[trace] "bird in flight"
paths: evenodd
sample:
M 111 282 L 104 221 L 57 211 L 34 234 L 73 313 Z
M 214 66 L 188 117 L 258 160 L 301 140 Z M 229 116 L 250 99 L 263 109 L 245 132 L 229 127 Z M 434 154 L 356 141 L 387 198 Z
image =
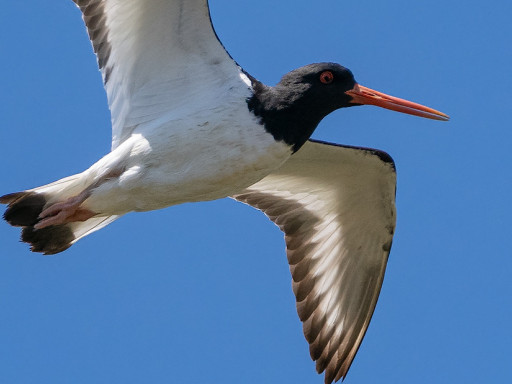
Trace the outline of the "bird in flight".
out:
M 448 116 L 431 108 L 387 95 L 358 84 L 350 70 L 338 64 L 327 62 L 311 64 L 289 72 L 274 86 L 265 85 L 242 69 L 229 55 L 216 35 L 211 22 L 207 0 L 73 0 L 80 9 L 101 71 L 112 119 L 112 150 L 87 170 L 46 185 L 0 197 L 0 203 L 8 205 L 3 218 L 10 224 L 21 228 L 21 240 L 30 244 L 32 251 L 50 254 L 62 252 L 83 237 L 109 224 L 126 213 L 159 209 L 187 202 L 205 201 L 229 197 L 261 210 L 284 232 L 298 314 L 318 373 L 324 372 L 327 384 L 345 377 L 367 329 L 380 292 L 395 225 L 395 195 L 396 177 L 393 159 L 382 151 L 310 140 L 310 136 L 323 118 L 337 109 L 366 104 L 437 120 L 448 120 Z

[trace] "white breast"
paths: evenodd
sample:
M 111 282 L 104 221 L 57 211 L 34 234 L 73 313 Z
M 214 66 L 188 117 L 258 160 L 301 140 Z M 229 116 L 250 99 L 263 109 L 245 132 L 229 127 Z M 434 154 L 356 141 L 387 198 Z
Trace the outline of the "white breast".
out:
M 276 142 L 272 135 L 267 132 L 256 117 L 249 111 L 246 100 L 251 96 L 251 90 L 240 76 L 218 87 L 204 87 L 196 96 L 188 94 L 177 103 L 182 107 L 160 115 L 158 119 L 138 124 L 130 137 L 112 152 L 88 170 L 93 178 L 104 173 L 105 169 L 122 169 L 122 175 L 100 185 L 86 202 L 87 207 L 96 212 L 115 214 L 156 209 L 185 202 L 217 199 L 234 194 L 255 183 L 285 162 L 291 154 L 290 146 L 282 142 Z

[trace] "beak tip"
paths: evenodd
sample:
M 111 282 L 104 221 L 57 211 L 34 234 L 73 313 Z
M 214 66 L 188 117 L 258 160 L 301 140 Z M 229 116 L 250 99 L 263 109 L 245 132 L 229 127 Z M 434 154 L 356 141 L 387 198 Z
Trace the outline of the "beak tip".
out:
M 441 112 L 437 111 L 437 114 L 434 115 L 433 118 L 440 121 L 450 121 L 450 116 Z

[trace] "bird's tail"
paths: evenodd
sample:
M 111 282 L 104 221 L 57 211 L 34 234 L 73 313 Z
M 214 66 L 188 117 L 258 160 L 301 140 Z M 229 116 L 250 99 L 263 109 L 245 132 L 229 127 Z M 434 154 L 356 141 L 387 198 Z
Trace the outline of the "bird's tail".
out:
M 26 191 L 9 194 L 0 197 L 0 203 L 8 205 L 3 217 L 12 226 L 21 227 L 21 241 L 31 244 L 31 251 L 40 252 L 46 255 L 54 254 L 64 251 L 81 238 L 107 225 L 120 216 L 94 216 L 84 221 L 74 221 L 63 224 L 50 225 L 36 230 L 35 226 L 42 220 L 40 216 L 42 211 L 56 204 L 81 193 L 85 188 L 82 174 L 78 174 L 57 181 L 53 183 Z

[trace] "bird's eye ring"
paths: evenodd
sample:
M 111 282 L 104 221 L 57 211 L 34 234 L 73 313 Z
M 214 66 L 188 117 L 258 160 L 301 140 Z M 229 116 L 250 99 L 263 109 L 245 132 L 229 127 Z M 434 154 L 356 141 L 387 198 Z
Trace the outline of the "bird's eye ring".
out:
M 329 84 L 333 82 L 334 78 L 334 76 L 332 72 L 330 71 L 325 71 L 320 74 L 320 79 L 321 83 L 325 84 Z

